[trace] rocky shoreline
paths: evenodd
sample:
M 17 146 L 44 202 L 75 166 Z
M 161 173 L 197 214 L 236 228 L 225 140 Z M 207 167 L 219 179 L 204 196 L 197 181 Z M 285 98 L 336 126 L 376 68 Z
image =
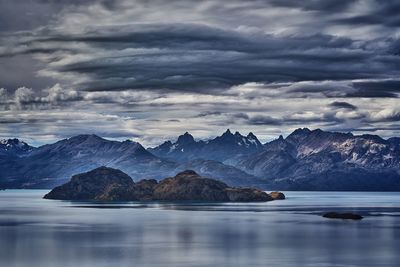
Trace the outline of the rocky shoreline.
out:
M 85 173 L 74 175 L 69 182 L 55 188 L 43 197 L 46 199 L 71 200 L 124 201 L 201 201 L 224 202 L 263 202 L 284 199 L 284 194 L 280 192 L 274 192 L 268 194 L 261 190 L 254 188 L 242 188 L 230 187 L 223 182 L 208 178 L 202 177 L 192 170 L 188 170 L 178 173 L 176 176 L 163 179 L 159 182 L 153 179 L 144 179 L 135 183 L 130 176 L 119 170 L 106 167 L 100 167 Z

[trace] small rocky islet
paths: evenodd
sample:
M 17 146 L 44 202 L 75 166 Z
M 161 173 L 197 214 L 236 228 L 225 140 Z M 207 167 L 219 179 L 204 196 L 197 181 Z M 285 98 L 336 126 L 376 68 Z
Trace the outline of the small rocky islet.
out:
M 360 214 L 350 213 L 344 213 L 332 212 L 328 212 L 324 214 L 323 213 L 322 217 L 330 219 L 335 219 L 352 220 L 359 220 L 363 219 L 363 216 L 359 215 Z
M 153 179 L 143 179 L 135 183 L 130 176 L 119 170 L 103 166 L 90 171 L 72 176 L 70 181 L 60 186 L 56 187 L 43 197 L 46 199 L 71 200 L 124 201 L 202 201 L 225 202 L 263 202 L 284 199 L 284 194 L 280 192 L 274 192 L 268 194 L 261 190 L 254 188 L 242 188 L 230 187 L 226 184 L 220 181 L 208 178 L 202 177 L 192 170 L 188 170 L 178 173 L 176 176 L 163 179 L 159 182 Z

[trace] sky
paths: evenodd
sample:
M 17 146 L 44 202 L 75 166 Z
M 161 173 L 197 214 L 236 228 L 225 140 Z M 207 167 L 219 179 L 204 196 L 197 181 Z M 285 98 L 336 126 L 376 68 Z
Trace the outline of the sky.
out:
M 85 1 L 29 0 L 0 0 L 0 138 L 18 137 L 37 146 L 79 134 L 92 133 L 111 139 L 140 141 L 144 146 L 153 146 L 189 131 L 196 138 L 206 139 L 219 135 L 228 128 L 246 134 L 251 131 L 265 142 L 303 127 L 360 134 L 376 134 L 386 138 L 400 134 L 400 2 L 395 0 L 266 0 L 262 1 L 134 0 L 89 0 Z

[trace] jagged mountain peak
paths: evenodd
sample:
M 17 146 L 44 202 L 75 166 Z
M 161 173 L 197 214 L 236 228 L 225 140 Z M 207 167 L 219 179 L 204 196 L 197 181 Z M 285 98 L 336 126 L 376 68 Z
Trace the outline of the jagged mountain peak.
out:
M 223 162 L 225 160 L 238 155 L 251 153 L 258 149 L 262 149 L 262 145 L 253 133 L 249 133 L 247 137 L 242 135 L 237 131 L 233 134 L 229 128 L 220 136 L 218 136 L 213 139 L 206 141 L 195 141 L 193 137 L 188 133 L 181 135 L 175 143 L 165 142 L 161 145 L 157 147 L 151 148 L 148 150 L 157 156 L 174 160 L 181 162 L 185 162 L 196 159 L 209 159 Z
M 230 129 L 228 129 L 220 136 L 222 137 L 229 136 L 233 136 L 233 135 Z M 236 133 L 238 133 L 237 131 Z
M 209 141 L 213 142 L 212 141 L 220 140 L 234 142 L 239 142 L 243 139 L 244 139 L 248 138 L 244 136 L 238 131 L 235 131 L 234 135 L 230 130 L 231 129 L 227 129 L 221 136 L 219 136 L 212 140 Z
M 256 135 L 255 135 L 251 132 L 249 132 L 247 136 L 246 135 L 247 140 L 254 143 L 258 146 L 261 146 L 259 145 L 263 146 L 262 145 L 260 141 L 259 140 Z
M 184 134 L 179 136 L 176 143 L 182 144 L 193 143 L 195 142 L 194 138 L 190 133 L 186 132 Z
M 298 128 L 291 133 L 291 135 L 302 134 L 307 134 L 311 132 L 311 130 L 309 128 L 305 127 L 303 128 Z
M 258 138 L 252 133 L 254 132 L 249 132 L 247 136 L 247 138 Z
M 297 129 L 287 136 L 286 140 L 292 143 L 298 143 L 305 139 L 311 132 L 311 130 L 307 128 L 299 128 Z

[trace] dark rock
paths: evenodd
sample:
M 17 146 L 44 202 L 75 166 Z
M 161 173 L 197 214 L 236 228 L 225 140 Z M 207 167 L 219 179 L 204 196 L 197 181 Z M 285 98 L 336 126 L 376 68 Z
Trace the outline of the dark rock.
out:
M 363 219 L 363 216 L 359 215 L 360 214 L 346 213 L 328 212 L 323 215 L 324 218 L 337 219 L 344 219 L 359 220 Z
M 276 191 L 269 193 L 269 196 L 272 197 L 273 200 L 283 200 L 285 199 L 285 195 L 282 192 Z

